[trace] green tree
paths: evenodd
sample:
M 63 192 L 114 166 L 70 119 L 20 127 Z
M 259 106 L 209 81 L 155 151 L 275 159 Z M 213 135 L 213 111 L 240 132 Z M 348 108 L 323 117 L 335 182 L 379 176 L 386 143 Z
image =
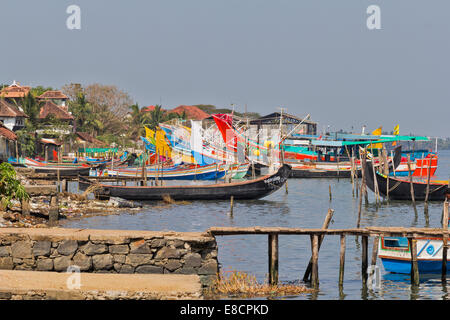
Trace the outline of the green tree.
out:
M 12 199 L 21 200 L 30 198 L 26 192 L 24 187 L 16 177 L 16 173 L 14 169 L 11 164 L 5 162 L 0 165 L 0 193 L 1 197 L 0 206 L 2 210 L 6 209 L 10 204 Z
M 40 85 L 39 86 L 31 88 L 30 93 L 35 97 L 39 96 L 46 92 L 47 91 L 51 91 L 55 90 L 51 87 L 44 87 Z
M 149 114 L 145 112 L 143 112 L 137 103 L 129 106 L 130 111 L 128 117 L 129 121 L 128 125 L 129 125 L 128 137 L 136 141 L 140 136 L 145 136 L 145 131 L 144 126 L 151 127 L 151 120 Z
M 30 91 L 23 99 L 21 105 L 22 108 L 25 114 L 30 118 L 26 119 L 26 126 L 27 126 L 29 130 L 34 130 L 38 128 L 39 124 L 39 115 L 42 104 L 43 103 L 37 102 L 37 101 Z
M 69 110 L 75 118 L 74 126 L 78 132 L 87 132 L 95 137 L 99 131 L 103 129 L 103 123 L 97 116 L 93 111 L 92 105 L 88 102 L 84 93 L 79 91 L 76 101 L 69 101 Z
M 168 117 L 162 109 L 161 105 L 156 105 L 154 109 L 149 112 L 149 122 L 148 122 L 150 129 L 155 130 L 159 125 L 159 124 L 168 120 Z

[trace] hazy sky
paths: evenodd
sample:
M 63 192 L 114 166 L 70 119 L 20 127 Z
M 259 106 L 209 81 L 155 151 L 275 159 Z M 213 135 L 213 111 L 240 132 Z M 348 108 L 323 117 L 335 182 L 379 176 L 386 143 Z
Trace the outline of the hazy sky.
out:
M 11 83 L 14 79 L 25 85 L 61 86 L 72 82 L 85 84 L 98 83 L 116 85 L 127 92 L 142 106 L 162 103 L 165 109 L 184 104 L 213 104 L 219 107 L 229 107 L 233 102 L 241 112 L 247 103 L 248 110 L 266 114 L 284 107 L 290 113 L 300 116 L 308 114 L 323 127 L 330 124 L 332 130 L 342 129 L 359 131 L 364 123 L 371 130 L 381 125 L 388 132 L 398 123 L 402 134 L 413 133 L 431 136 L 450 136 L 448 123 L 450 118 L 450 0 L 422 0 L 340 0 L 164 0 L 158 1 L 66 0 L 2 0 L 0 6 L 0 29 L 2 33 L 0 83 Z M 73 3 L 81 8 L 81 30 L 68 30 L 66 8 Z M 368 30 L 366 23 L 368 6 L 374 4 L 381 8 L 381 30 Z

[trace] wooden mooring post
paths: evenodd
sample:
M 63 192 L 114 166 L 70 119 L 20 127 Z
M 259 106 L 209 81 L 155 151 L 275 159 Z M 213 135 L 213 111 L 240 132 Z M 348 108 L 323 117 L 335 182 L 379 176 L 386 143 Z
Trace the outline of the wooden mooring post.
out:
M 277 285 L 278 283 L 278 256 L 279 258 L 278 249 L 279 245 L 278 244 L 278 234 L 273 233 L 269 233 L 268 238 L 268 250 L 269 264 L 268 262 L 269 268 L 269 284 L 272 285 Z
M 306 281 L 310 281 L 310 278 L 313 265 L 313 258 L 311 257 L 303 277 L 303 281 L 308 282 Z M 330 223 L 332 219 L 334 211 L 333 209 L 329 209 L 326 216 L 322 226 L 322 229 L 328 229 Z M 320 250 L 320 248 L 324 239 L 324 235 L 321 235 L 319 241 L 318 246 L 318 250 Z
M 340 258 L 339 277 L 339 287 L 341 287 L 343 286 L 344 276 L 345 258 L 346 242 L 346 238 L 345 234 L 341 234 L 340 237 Z
M 230 201 L 230 215 L 233 216 L 233 212 L 234 200 L 234 196 L 231 196 Z
M 312 255 L 311 259 L 312 263 L 311 272 L 311 284 L 313 288 L 317 289 L 319 286 L 318 262 L 319 248 L 319 237 L 317 234 L 313 234 L 312 237 Z
M 52 197 L 51 195 L 49 214 L 49 225 L 52 226 L 56 225 L 58 222 L 59 214 L 58 199 L 58 195 L 53 195 Z
M 442 258 L 442 281 L 446 283 L 447 271 L 447 264 L 448 244 L 448 235 L 444 233 L 443 235 Z M 448 214 L 449 205 L 447 200 L 445 200 L 444 205 L 443 211 L 442 228 L 444 232 L 448 231 L 448 226 L 449 212 Z
M 361 243 L 362 249 L 362 253 L 361 268 L 361 272 L 363 287 L 367 287 L 367 281 L 368 275 L 367 271 L 368 267 L 368 236 L 364 235 L 362 237 L 362 245 Z
M 408 242 L 410 247 L 411 257 L 411 284 L 418 286 L 420 278 L 419 277 L 419 273 L 417 257 L 417 242 L 416 238 L 408 237 Z
M 416 207 L 414 192 L 413 179 L 411 171 L 412 170 L 410 158 L 410 157 L 409 153 L 407 157 L 408 163 L 407 161 L 408 167 L 408 173 L 410 185 L 410 191 L 411 197 L 414 207 Z

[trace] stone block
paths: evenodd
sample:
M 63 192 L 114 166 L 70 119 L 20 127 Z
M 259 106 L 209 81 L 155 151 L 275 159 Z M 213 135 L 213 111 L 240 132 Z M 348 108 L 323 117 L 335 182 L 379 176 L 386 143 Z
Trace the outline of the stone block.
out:
M 58 253 L 62 255 L 68 256 L 73 254 L 78 248 L 78 242 L 75 240 L 65 240 L 60 243 L 57 249 Z
M 80 271 L 87 271 L 91 269 L 92 265 L 92 257 L 86 255 L 81 252 L 77 252 L 74 256 L 72 260 L 73 261 L 73 265 L 78 266 L 80 269 Z
M 36 271 L 49 271 L 53 270 L 53 260 L 51 259 L 39 259 L 36 263 Z
M 35 257 L 38 256 L 48 256 L 50 253 L 50 251 L 52 243 L 49 241 L 36 241 L 33 246 L 33 254 Z
M 85 253 L 87 255 L 93 255 L 102 254 L 108 252 L 108 247 L 104 244 L 94 244 L 90 242 L 87 243 L 87 244 L 81 247 L 81 251 Z
M 0 246 L 0 257 L 7 257 L 11 256 L 11 247 L 9 246 Z
M 54 260 L 54 270 L 57 271 L 67 271 L 67 269 L 71 264 L 72 266 L 72 260 L 71 262 L 70 256 L 63 256 L 59 257 L 56 257 Z
M 92 260 L 93 264 L 95 270 L 108 270 L 112 268 L 113 268 L 113 258 L 111 254 L 99 254 L 101 255 L 97 255 L 93 256 Z
M 109 248 L 109 252 L 112 254 L 128 254 L 130 250 L 128 246 L 129 245 L 110 245 Z
M 217 274 L 218 270 L 218 264 L 216 260 L 210 259 L 212 260 L 208 260 L 205 262 L 203 264 L 198 270 L 198 274 L 201 275 L 213 275 Z
M 174 248 L 164 247 L 158 251 L 156 255 L 155 259 L 165 259 L 174 258 L 176 259 L 181 257 L 181 256 L 180 252 L 176 249 Z
M 126 264 L 136 267 L 140 265 L 150 264 L 148 263 L 150 263 L 153 256 L 152 254 L 129 254 L 126 258 Z
M 200 267 L 202 263 L 202 259 L 200 254 L 196 253 L 189 253 L 191 254 L 186 254 L 184 257 L 185 262 L 184 265 L 187 268 L 193 268 Z
M 0 257 L 0 269 L 3 270 L 12 270 L 14 268 L 13 259 L 10 257 Z
M 136 268 L 135 273 L 139 273 L 154 274 L 163 274 L 164 269 L 161 267 L 149 265 L 143 265 Z
M 137 240 L 139 241 L 134 241 L 130 243 L 130 253 L 140 254 L 144 254 L 151 253 L 151 249 L 148 243 L 144 240 Z
M 12 243 L 11 246 L 12 257 L 17 258 L 32 258 L 32 250 L 31 241 L 19 241 Z
M 175 270 L 180 268 L 182 265 L 179 260 L 174 259 L 170 259 L 165 263 L 164 267 L 171 272 L 175 271 Z

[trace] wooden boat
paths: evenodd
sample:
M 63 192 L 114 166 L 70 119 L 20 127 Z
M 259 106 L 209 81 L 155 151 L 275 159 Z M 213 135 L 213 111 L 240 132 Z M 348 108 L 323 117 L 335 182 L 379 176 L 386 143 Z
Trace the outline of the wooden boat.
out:
M 299 163 L 287 162 L 292 166 L 291 177 L 296 178 L 351 178 L 351 166 L 350 162 L 329 163 L 325 162 L 307 162 Z M 357 168 L 357 172 L 358 176 L 361 176 L 359 168 Z
M 118 197 L 129 200 L 161 200 L 168 195 L 175 200 L 229 200 L 232 195 L 236 199 L 258 199 L 266 196 L 276 191 L 283 186 L 289 175 L 291 170 L 290 166 L 285 164 L 279 167 L 275 173 L 260 177 L 256 179 L 238 182 L 203 185 L 156 186 L 116 186 L 99 184 L 94 193 L 101 198 Z M 85 189 L 94 183 L 88 179 L 79 176 L 80 189 Z
M 351 178 L 351 165 L 350 161 L 340 161 L 338 162 L 307 162 L 297 163 L 287 162 L 292 166 L 291 177 L 296 178 Z M 395 149 L 393 158 L 389 165 L 391 171 L 400 164 L 402 156 L 401 145 Z M 358 159 L 355 164 L 358 177 L 362 177 L 361 170 L 361 165 Z
M 389 177 L 389 198 L 393 200 L 412 200 L 411 193 L 411 188 L 409 180 L 393 177 Z M 380 195 L 386 198 L 387 194 L 387 188 L 388 180 L 387 176 L 382 174 L 375 170 L 375 175 L 370 161 L 368 161 L 364 167 L 367 186 L 373 191 L 375 190 L 375 184 L 374 175 L 377 182 Z M 448 183 L 448 181 L 444 181 L 430 180 L 428 201 L 443 201 L 450 193 Z M 427 183 L 426 179 L 422 179 L 418 180 L 416 178 L 413 182 L 413 192 L 415 200 L 420 201 L 425 200 L 426 194 Z
M 384 268 L 387 272 L 405 274 L 411 274 L 411 248 L 407 238 L 405 237 L 380 237 L 378 256 L 381 260 Z M 443 245 L 442 238 L 436 238 L 424 237 L 422 238 L 417 238 L 417 258 L 419 273 L 425 274 L 442 273 L 442 259 Z M 450 261 L 450 256 L 447 254 L 447 261 Z
M 165 167 L 162 169 L 158 169 L 154 166 L 146 168 L 146 173 L 147 179 L 154 180 L 152 179 L 167 180 L 214 180 L 223 178 L 227 172 L 228 167 L 214 164 L 213 165 L 201 166 L 192 165 L 187 167 L 183 166 L 175 166 Z M 141 167 L 125 167 L 123 168 L 119 167 L 100 174 L 100 175 L 126 177 L 141 177 L 143 168 Z
M 97 169 L 105 166 L 101 164 L 96 166 L 91 166 L 84 164 L 79 165 L 75 164 L 52 164 L 40 162 L 29 158 L 25 158 L 25 166 L 28 168 L 33 168 L 36 173 L 58 174 L 58 170 L 61 176 L 79 176 L 77 175 L 85 176 L 89 176 L 89 173 L 92 168 Z

